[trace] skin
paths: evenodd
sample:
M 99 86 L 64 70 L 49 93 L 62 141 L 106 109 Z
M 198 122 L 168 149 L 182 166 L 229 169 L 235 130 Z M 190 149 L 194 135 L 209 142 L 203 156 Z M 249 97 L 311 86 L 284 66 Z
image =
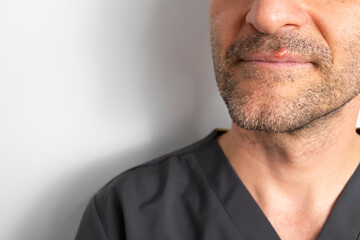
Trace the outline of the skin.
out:
M 343 189 L 360 162 L 360 136 L 356 134 L 355 127 L 360 105 L 360 48 L 357 43 L 360 42 L 360 0 L 296 0 L 210 0 L 210 23 L 215 72 L 220 91 L 229 109 L 233 122 L 230 131 L 218 138 L 219 143 L 232 166 L 270 222 L 282 240 L 304 240 L 316 239 Z M 255 62 L 238 62 L 242 57 L 255 53 L 278 54 L 282 49 L 308 60 L 309 64 L 292 66 L 275 63 L 260 65 Z

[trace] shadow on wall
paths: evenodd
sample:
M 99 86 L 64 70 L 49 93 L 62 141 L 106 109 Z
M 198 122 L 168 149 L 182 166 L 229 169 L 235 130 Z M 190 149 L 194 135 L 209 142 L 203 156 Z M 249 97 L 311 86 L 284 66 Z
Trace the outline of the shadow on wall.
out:
M 145 146 L 139 146 L 138 148 L 106 159 L 102 159 L 95 164 L 89 165 L 87 167 L 77 171 L 69 171 L 67 176 L 52 182 L 48 186 L 33 204 L 35 207 L 27 215 L 23 221 L 23 225 L 18 232 L 18 236 L 14 240 L 57 240 L 74 239 L 79 223 L 86 206 L 91 198 L 104 184 L 123 171 L 139 163 L 138 159 L 144 159 L 145 153 L 150 150 Z M 39 225 L 40 218 L 45 218 L 49 221 Z M 145 150 L 140 154 L 138 149 Z
M 134 54 L 144 53 L 139 56 L 145 68 L 138 70 L 140 75 L 146 80 L 139 83 L 137 97 L 141 99 L 141 111 L 145 111 L 146 121 L 150 130 L 150 135 L 154 137 L 149 145 L 137 147 L 131 151 L 122 152 L 119 148 L 119 154 L 108 159 L 102 160 L 79 171 L 69 172 L 67 179 L 60 179 L 49 186 L 38 199 L 34 206 L 46 206 L 51 201 L 53 212 L 43 213 L 43 209 L 34 209 L 23 221 L 24 226 L 18 233 L 18 240 L 56 240 L 73 239 L 83 212 L 91 196 L 102 186 L 116 175 L 133 166 L 190 143 L 202 137 L 216 125 L 210 120 L 206 123 L 201 122 L 205 115 L 210 113 L 203 108 L 209 102 L 209 98 L 219 98 L 217 91 L 213 74 L 210 47 L 208 36 L 208 0 L 197 1 L 191 0 L 153 0 L 150 21 L 147 30 L 137 44 L 140 48 Z M 116 40 L 129 34 L 118 28 L 123 5 L 120 0 L 108 0 L 100 2 L 99 11 L 103 16 L 99 28 L 106 26 L 108 29 L 103 37 Z M 124 101 L 120 96 L 126 87 L 123 80 L 111 79 L 104 75 L 104 88 L 112 88 L 106 90 L 114 95 L 110 101 Z M 121 67 L 116 65 L 120 62 L 111 60 L 101 63 L 99 59 L 99 68 L 110 75 L 121 77 Z M 48 223 L 49 228 L 44 227 L 34 228 L 34 222 L 40 214 L 44 214 L 53 220 Z M 125 46 L 120 46 L 115 49 L 107 49 L 114 56 L 115 60 L 121 58 Z M 118 105 L 110 105 L 110 111 L 119 112 Z
M 149 116 L 163 116 L 153 121 L 151 129 L 164 132 L 162 138 L 169 139 L 169 137 L 174 137 L 185 140 L 183 144 L 188 143 L 202 135 L 206 127 L 207 123 L 200 122 L 201 116 L 205 114 L 204 109 L 211 97 L 218 96 L 212 68 L 212 59 L 208 34 L 208 1 L 204 0 L 196 1 L 190 0 L 178 1 L 158 1 L 156 11 L 154 11 L 152 28 L 148 30 L 147 37 L 152 43 L 147 55 L 148 61 L 157 63 L 157 66 L 147 69 L 147 75 L 152 76 L 152 80 L 147 82 L 144 90 L 154 93 L 147 106 Z M 166 146 L 165 150 L 173 146 Z M 167 92 L 162 90 L 167 88 Z M 161 143 L 166 144 L 166 140 Z

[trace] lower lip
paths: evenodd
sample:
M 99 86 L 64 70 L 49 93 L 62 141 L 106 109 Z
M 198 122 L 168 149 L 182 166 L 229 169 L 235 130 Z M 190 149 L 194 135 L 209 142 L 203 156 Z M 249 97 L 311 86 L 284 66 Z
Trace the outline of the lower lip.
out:
M 314 65 L 310 62 L 275 62 L 257 61 L 241 61 L 240 63 L 254 66 L 259 67 L 278 67 L 282 68 L 291 67 L 307 67 L 312 66 Z

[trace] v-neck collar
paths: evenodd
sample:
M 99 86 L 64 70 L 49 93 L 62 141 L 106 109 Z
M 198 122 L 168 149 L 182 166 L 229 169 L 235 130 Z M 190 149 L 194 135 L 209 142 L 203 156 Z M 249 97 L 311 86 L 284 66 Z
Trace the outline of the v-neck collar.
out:
M 280 240 L 279 236 L 261 209 L 234 170 L 217 141 L 216 137 L 226 132 L 222 130 L 215 130 L 209 135 L 210 141 L 206 150 L 201 152 L 198 159 L 214 190 L 220 199 L 239 232 L 240 236 L 245 240 Z M 317 239 L 320 240 L 360 240 L 360 164 L 349 180 L 331 212 Z

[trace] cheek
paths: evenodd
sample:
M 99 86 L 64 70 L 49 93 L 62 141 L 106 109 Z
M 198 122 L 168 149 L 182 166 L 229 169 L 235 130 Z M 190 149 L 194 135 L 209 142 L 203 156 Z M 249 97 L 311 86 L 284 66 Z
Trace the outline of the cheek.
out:
M 332 51 L 335 63 L 343 61 L 354 46 L 354 42 L 358 42 L 360 35 L 360 0 L 333 0 L 331 1 L 313 1 L 309 6 L 309 12 L 315 25 L 314 27 L 325 41 Z M 360 44 L 356 44 L 356 48 L 359 48 Z
M 224 54 L 226 50 L 235 40 L 237 38 L 241 37 L 242 35 L 245 36 L 250 33 L 245 30 L 245 22 L 246 14 L 249 10 L 250 6 L 247 1 L 225 0 L 213 0 L 210 5 L 210 22 L 213 33 L 217 33 L 217 37 L 220 41 L 223 47 L 222 54 Z

